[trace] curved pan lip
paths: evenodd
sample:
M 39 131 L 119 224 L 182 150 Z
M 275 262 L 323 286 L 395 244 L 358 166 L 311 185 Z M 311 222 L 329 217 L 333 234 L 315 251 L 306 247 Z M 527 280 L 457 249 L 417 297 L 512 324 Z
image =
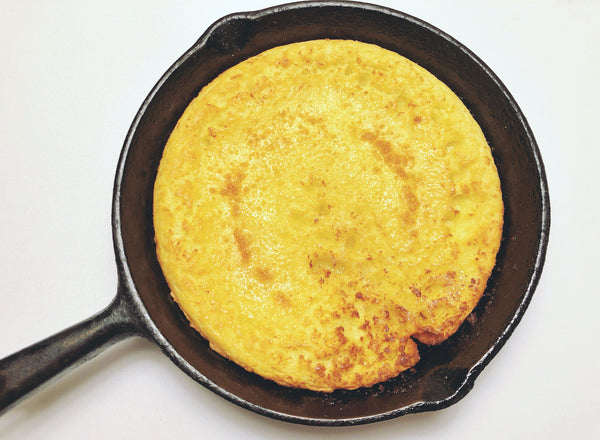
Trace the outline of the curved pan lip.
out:
M 119 158 L 114 184 L 112 216 L 113 239 L 120 280 L 124 292 L 138 309 L 146 326 L 148 337 L 160 346 L 176 365 L 198 382 L 219 395 L 236 404 L 259 414 L 283 421 L 311 425 L 336 426 L 365 424 L 394 418 L 408 414 L 443 409 L 457 402 L 470 391 L 476 378 L 503 346 L 522 318 L 530 302 L 541 275 L 549 238 L 550 220 L 550 206 L 547 180 L 540 152 L 530 127 L 515 100 L 505 86 L 489 67 L 465 46 L 441 30 L 415 17 L 390 8 L 366 3 L 346 1 L 318 2 L 311 1 L 284 4 L 254 11 L 229 14 L 214 22 L 192 47 L 185 52 L 163 75 L 143 102 L 130 127 Z M 539 176 L 539 183 L 541 191 L 541 226 L 536 245 L 537 252 L 529 281 L 524 290 L 524 295 L 512 318 L 490 349 L 470 369 L 454 393 L 445 399 L 419 402 L 382 413 L 361 417 L 337 419 L 300 417 L 269 409 L 245 400 L 215 384 L 186 361 L 167 340 L 150 316 L 137 290 L 127 260 L 122 234 L 120 197 L 122 190 L 123 176 L 133 138 L 142 117 L 160 89 L 178 69 L 184 63 L 197 52 L 203 49 L 212 35 L 225 24 L 236 19 L 254 20 L 284 11 L 323 7 L 322 6 L 361 9 L 385 14 L 421 27 L 449 43 L 469 58 L 489 77 L 503 94 L 526 134 L 526 142 L 531 150 Z

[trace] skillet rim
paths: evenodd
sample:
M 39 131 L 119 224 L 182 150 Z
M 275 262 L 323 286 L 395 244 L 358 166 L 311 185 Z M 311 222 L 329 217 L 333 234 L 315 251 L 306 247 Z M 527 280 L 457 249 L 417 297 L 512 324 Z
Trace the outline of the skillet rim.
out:
M 407 414 L 443 409 L 457 402 L 471 390 L 478 375 L 504 345 L 520 321 L 530 302 L 541 275 L 549 239 L 550 219 L 550 206 L 548 186 L 544 167 L 538 146 L 525 117 L 511 94 L 491 69 L 463 44 L 431 24 L 413 16 L 387 7 L 360 2 L 346 1 L 310 1 L 282 4 L 254 11 L 228 14 L 214 22 L 190 48 L 182 54 L 162 76 L 144 100 L 129 129 L 120 154 L 114 182 L 112 214 L 113 240 L 119 275 L 120 292 L 133 303 L 141 315 L 145 336 L 155 342 L 175 364 L 193 379 L 217 394 L 238 405 L 259 414 L 283 421 L 310 425 L 333 426 L 356 425 L 391 419 Z M 178 69 L 195 54 L 205 48 L 211 38 L 219 29 L 236 20 L 256 21 L 264 17 L 294 10 L 322 8 L 323 7 L 365 10 L 383 14 L 419 27 L 442 39 L 469 58 L 494 84 L 511 108 L 526 136 L 526 143 L 531 151 L 539 177 L 541 228 L 537 237 L 535 261 L 523 296 L 510 321 L 487 352 L 471 367 L 454 393 L 444 399 L 418 402 L 382 413 L 352 418 L 314 418 L 296 416 L 264 407 L 248 401 L 214 383 L 189 363 L 171 344 L 151 317 L 136 286 L 126 253 L 121 220 L 121 203 L 123 179 L 133 140 L 143 117 L 159 91 Z

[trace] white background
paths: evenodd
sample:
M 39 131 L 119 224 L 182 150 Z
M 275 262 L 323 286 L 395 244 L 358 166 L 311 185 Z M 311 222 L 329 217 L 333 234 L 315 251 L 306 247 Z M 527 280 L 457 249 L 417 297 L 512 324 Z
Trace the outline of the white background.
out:
M 458 438 L 462 439 L 599 438 L 600 385 L 598 344 L 600 296 L 596 255 L 599 248 L 599 154 L 600 1 L 380 1 L 378 2 L 420 17 L 462 41 L 496 72 L 519 103 L 536 136 L 546 166 L 552 203 L 552 226 L 545 270 L 533 301 L 513 336 L 476 381 L 474 389 L 459 403 L 443 411 L 409 416 L 365 426 L 336 428 L 298 426 L 265 418 L 233 405 L 192 381 L 153 345 L 137 338 L 119 343 L 0 417 L 0 439 L 251 438 L 366 438 L 389 439 Z M 217 19 L 229 13 L 271 6 L 269 1 L 217 1 L 210 7 L 200 1 L 38 1 L 1 1 L 0 12 L 0 358 L 100 311 L 115 294 L 116 276 L 110 226 L 110 212 L 114 172 L 126 131 L 144 98 L 164 71 Z

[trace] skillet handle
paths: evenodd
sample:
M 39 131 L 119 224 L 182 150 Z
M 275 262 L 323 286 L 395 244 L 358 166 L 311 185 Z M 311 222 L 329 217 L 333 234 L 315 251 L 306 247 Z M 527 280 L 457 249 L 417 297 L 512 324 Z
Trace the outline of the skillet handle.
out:
M 119 292 L 111 304 L 101 312 L 87 319 L 5 358 L 0 361 L 0 414 L 6 411 L 27 395 L 51 379 L 68 370 L 90 359 L 113 344 L 127 337 L 142 333 L 141 328 L 138 324 L 134 307 L 130 305 L 125 295 Z

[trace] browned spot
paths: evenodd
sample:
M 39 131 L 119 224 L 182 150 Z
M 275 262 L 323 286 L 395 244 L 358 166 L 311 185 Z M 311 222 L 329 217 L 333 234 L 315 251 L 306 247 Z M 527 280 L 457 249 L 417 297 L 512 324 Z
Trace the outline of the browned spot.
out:
M 377 140 L 374 144 L 383 157 L 384 161 L 389 168 L 396 174 L 401 177 L 406 177 L 406 168 L 411 160 L 408 156 L 404 155 L 398 153 L 393 150 L 389 141 Z
M 378 378 L 382 381 L 391 377 L 393 373 L 390 367 L 387 363 L 384 363 L 378 371 Z
M 288 58 L 283 58 L 277 63 L 280 65 L 285 68 L 289 66 L 290 62 Z
M 225 177 L 225 182 L 224 186 L 221 190 L 220 194 L 226 196 L 234 198 L 239 197 L 240 193 L 241 193 L 242 183 L 245 177 L 244 171 L 238 170 L 233 174 L 227 174 Z
M 433 329 L 426 327 L 428 328 L 424 328 L 413 336 L 421 342 L 428 345 L 434 345 L 438 344 L 444 340 L 445 338 L 443 334 L 438 332 Z
M 403 191 L 403 195 L 406 201 L 409 210 L 414 211 L 415 211 L 419 208 L 420 204 L 418 199 L 413 190 L 410 186 L 406 185 L 404 185 L 402 189 Z
M 423 118 L 420 116 L 416 116 L 413 120 L 417 125 L 419 123 L 422 122 Z
M 231 212 L 232 216 L 237 217 L 239 217 L 240 213 L 240 208 L 239 204 L 236 200 L 232 200 L 231 205 Z
M 377 139 L 374 141 L 374 145 L 382 155 L 386 156 L 390 155 L 393 151 L 392 150 L 392 146 L 390 142 L 386 140 L 382 139 Z
M 318 125 L 325 121 L 324 120 L 322 117 L 317 117 L 309 115 L 306 115 L 305 118 L 306 121 L 313 125 Z
M 395 333 L 386 333 L 384 337 L 384 340 L 387 342 L 392 342 L 396 340 L 397 334 Z
M 273 277 L 272 273 L 266 268 L 262 267 L 257 267 L 255 270 L 255 274 L 257 279 L 264 284 L 265 283 L 272 281 Z
M 343 371 L 349 369 L 353 366 L 353 363 L 348 358 L 344 358 L 341 362 L 336 362 L 336 368 Z
M 287 295 L 281 292 L 278 292 L 275 297 L 276 300 L 279 305 L 286 308 L 290 306 L 291 304 L 290 300 Z
M 419 289 L 414 286 L 410 286 L 410 289 L 415 296 L 417 297 L 421 297 L 421 291 Z
M 401 367 L 408 368 L 414 366 L 419 360 L 419 356 L 418 352 L 414 348 L 414 342 L 410 341 L 411 346 L 407 347 L 405 343 L 398 347 L 398 357 L 396 361 L 396 365 Z
M 336 335 L 340 344 L 342 345 L 344 344 L 349 340 L 345 337 L 344 332 L 344 327 L 342 326 L 338 326 L 335 330 Z
M 444 277 L 445 285 L 451 285 L 454 281 L 456 277 L 456 272 L 452 271 L 453 272 L 447 272 Z
M 479 286 L 480 282 L 480 279 L 478 278 L 471 278 L 470 283 L 470 288 L 475 288 L 475 289 Z
M 251 256 L 251 241 L 249 237 L 242 231 L 238 228 L 235 228 L 233 232 L 234 237 L 235 241 L 244 263 L 248 262 Z
M 368 131 L 366 131 L 362 133 L 360 138 L 365 141 L 372 142 L 377 138 L 377 135 L 375 133 Z
M 396 363 L 397 366 L 401 366 L 403 367 L 407 366 L 408 362 L 407 361 L 407 357 L 403 350 L 402 352 L 400 352 L 398 357 L 395 363 Z
M 316 374 L 321 377 L 324 377 L 325 373 L 325 367 L 322 363 L 318 363 L 317 365 L 316 363 L 315 370 Z
M 363 300 L 364 298 L 363 294 L 360 291 L 356 293 L 355 296 L 356 299 Z

